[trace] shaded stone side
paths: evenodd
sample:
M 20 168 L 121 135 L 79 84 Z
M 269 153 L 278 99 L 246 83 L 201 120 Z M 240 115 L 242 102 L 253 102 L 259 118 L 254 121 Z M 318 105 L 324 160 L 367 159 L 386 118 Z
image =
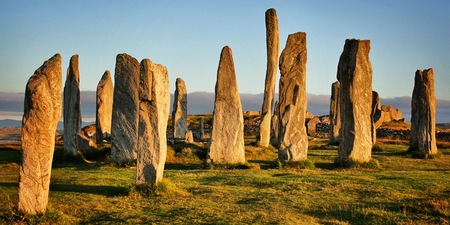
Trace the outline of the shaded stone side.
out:
M 308 141 L 307 133 L 305 125 L 305 119 L 307 106 L 306 89 L 306 64 L 307 60 L 306 33 L 299 32 L 289 35 L 284 49 L 281 54 L 279 66 L 281 75 L 279 83 L 280 87 L 278 125 L 278 137 L 279 143 L 278 160 L 298 161 L 307 159 Z
M 61 56 L 58 53 L 48 60 L 38 69 L 34 73 L 29 79 L 26 86 L 24 104 L 24 113 L 22 121 L 22 132 L 21 136 L 22 156 L 19 173 L 19 182 L 18 197 L 19 195 L 18 210 L 26 214 L 38 214 L 45 213 L 48 201 L 51 171 L 55 142 L 55 137 L 57 125 L 61 116 L 62 104 L 62 79 Z
M 110 73 L 107 69 L 102 77 L 97 86 L 96 95 L 96 142 L 101 143 L 105 139 L 110 138 L 111 134 L 112 109 L 113 105 L 114 87 Z
M 377 122 L 381 119 L 382 115 L 381 104 L 379 96 L 377 92 L 376 91 L 372 91 L 372 108 L 371 117 L 372 123 L 371 121 L 372 133 L 372 144 L 375 145 L 376 143 L 376 136 Z
M 136 178 L 136 184 L 149 183 L 156 184 L 162 180 L 167 151 L 167 140 L 166 133 L 169 110 L 170 99 L 168 73 L 166 67 L 159 64 L 155 64 L 148 59 L 143 59 L 140 65 L 139 114 L 138 156 L 136 170 L 137 173 Z
M 80 92 L 80 76 L 78 66 L 78 55 L 73 55 L 70 60 L 69 66 L 67 70 L 67 75 L 64 88 L 63 108 L 64 130 L 64 153 L 70 155 L 76 155 L 77 153 L 78 146 L 77 142 L 78 138 L 78 134 L 81 128 L 81 115 Z
M 371 160 L 372 138 L 371 114 L 372 108 L 372 68 L 369 58 L 370 44 L 370 40 L 365 40 L 347 39 L 344 48 L 343 52 L 340 57 L 338 68 L 337 77 L 340 83 L 341 127 L 341 140 L 338 152 L 338 159 L 341 161 L 367 162 Z
M 219 63 L 217 75 L 217 80 L 215 88 L 215 98 L 213 116 L 213 123 L 210 141 L 207 155 L 207 159 L 215 163 L 241 163 L 245 162 L 244 133 L 243 134 L 244 125 L 242 107 L 237 84 L 231 47 L 225 46 L 222 50 Z
M 436 138 L 435 131 L 436 100 L 434 86 L 434 73 L 432 67 L 431 69 L 420 71 L 422 70 L 416 70 L 415 77 L 414 87 L 412 95 L 411 112 L 411 125 L 410 146 L 410 150 L 417 150 L 421 154 L 425 156 L 430 155 L 437 154 Z
M 180 78 L 176 78 L 176 89 L 174 95 L 174 101 L 173 105 L 172 118 L 173 134 L 174 138 L 185 138 L 185 135 L 188 130 L 187 119 L 187 94 L 185 82 Z
M 139 112 L 139 100 L 138 93 L 139 89 L 140 69 L 139 62 L 134 58 L 126 54 L 120 54 L 116 56 L 115 78 L 114 95 L 112 115 L 111 134 L 111 155 L 113 160 L 121 164 L 133 163 L 137 157 L 138 130 Z
M 339 81 L 337 81 L 332 84 L 330 102 L 330 111 L 329 115 L 330 121 L 330 126 L 329 130 L 330 132 L 329 143 L 332 144 L 339 144 L 340 140 L 340 131 L 341 127 L 340 114 L 340 108 L 339 97 L 340 85 Z
M 259 131 L 260 136 L 259 145 L 266 147 L 269 145 L 271 134 L 270 136 L 271 127 L 272 113 L 275 91 L 276 80 L 278 59 L 279 45 L 279 39 L 278 22 L 276 10 L 272 8 L 267 10 L 265 14 L 266 32 L 267 61 L 267 65 L 265 83 L 263 105 L 262 104 L 260 127 Z

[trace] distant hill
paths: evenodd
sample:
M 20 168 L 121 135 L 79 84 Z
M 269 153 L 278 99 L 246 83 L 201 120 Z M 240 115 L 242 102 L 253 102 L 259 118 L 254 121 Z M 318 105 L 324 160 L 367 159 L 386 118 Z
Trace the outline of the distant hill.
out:
M 0 127 L 21 127 L 22 125 L 22 121 L 16 120 L 4 119 L 6 120 L 0 120 Z

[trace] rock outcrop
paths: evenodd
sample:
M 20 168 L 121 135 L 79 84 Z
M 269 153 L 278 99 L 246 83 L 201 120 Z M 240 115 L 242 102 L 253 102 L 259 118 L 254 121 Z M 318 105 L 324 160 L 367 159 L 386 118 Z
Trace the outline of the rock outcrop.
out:
M 330 105 L 330 111 L 329 115 L 330 121 L 330 126 L 329 130 L 330 132 L 329 143 L 332 144 L 339 144 L 340 140 L 340 131 L 341 127 L 340 112 L 340 104 L 339 99 L 340 85 L 339 81 L 337 81 L 332 84 L 331 92 Z
M 174 138 L 180 138 L 184 139 L 185 135 L 188 130 L 187 117 L 187 94 L 185 82 L 180 78 L 176 78 L 176 89 L 174 95 L 174 101 L 173 105 L 172 118 L 173 134 Z
M 231 47 L 225 46 L 222 50 L 219 63 L 217 75 L 217 80 L 215 88 L 215 98 L 213 116 L 213 124 L 207 157 L 207 159 L 215 163 L 241 163 L 245 162 L 244 133 L 243 134 L 244 125 L 242 107 L 237 84 Z
M 403 115 L 401 111 L 398 109 L 388 105 L 382 105 L 381 108 L 382 115 L 381 115 L 383 123 L 384 122 L 388 122 L 396 120 L 397 121 L 403 119 Z
M 426 157 L 430 155 L 438 154 L 436 143 L 435 119 L 436 111 L 436 99 L 434 85 L 434 73 L 432 67 L 431 69 L 420 71 L 422 70 L 416 70 L 415 77 L 414 87 L 412 95 L 411 112 L 411 127 L 410 146 L 410 150 L 417 151 L 422 155 Z
M 341 139 L 338 152 L 338 160 L 343 162 L 348 161 L 358 162 L 362 163 L 370 161 L 371 157 L 372 141 L 371 111 L 372 107 L 372 67 L 369 58 L 370 44 L 370 40 L 363 40 L 347 39 L 344 48 L 343 53 L 341 54 L 338 66 L 337 78 L 340 83 L 340 87 L 341 125 Z
M 137 171 L 136 184 L 149 183 L 156 184 L 162 180 L 167 151 L 167 140 L 166 133 L 169 110 L 170 99 L 168 73 L 167 68 L 159 64 L 155 64 L 148 59 L 143 59 L 140 65 L 139 112 L 139 119 L 138 152 L 136 171 Z
M 107 69 L 102 77 L 97 86 L 96 95 L 96 143 L 102 143 L 104 139 L 109 139 L 111 135 L 111 131 L 112 111 L 113 103 L 114 89 L 112 79 L 109 71 Z
M 307 58 L 306 37 L 306 33 L 299 32 L 289 35 L 284 49 L 281 54 L 279 66 L 281 75 L 280 80 L 280 87 L 278 123 L 278 136 L 279 144 L 278 159 L 283 161 L 287 160 L 292 161 L 307 160 L 308 140 L 305 124 L 306 110 L 307 106 L 306 85 L 306 64 Z
M 64 153 L 70 155 L 77 155 L 78 143 L 78 134 L 81 128 L 81 115 L 80 92 L 80 76 L 78 66 L 78 55 L 73 55 L 70 60 L 69 66 L 67 70 L 67 75 L 65 84 L 64 89 L 63 108 L 64 130 Z
M 140 69 L 139 62 L 134 58 L 126 54 L 120 54 L 116 56 L 115 78 L 114 95 L 112 115 L 111 134 L 111 155 L 113 160 L 120 164 L 134 163 L 137 156 L 138 131 L 139 113 L 139 100 L 138 93 L 139 89 Z
M 275 91 L 276 80 L 278 59 L 279 43 L 279 39 L 278 22 L 276 10 L 272 8 L 267 10 L 265 14 L 266 32 L 267 60 L 267 65 L 265 83 L 264 94 L 264 98 L 261 113 L 260 129 L 259 130 L 260 138 L 259 143 L 262 147 L 266 147 L 269 145 L 271 134 L 270 136 L 271 127 L 272 113 Z
M 316 128 L 317 124 L 321 123 L 321 121 L 319 117 L 314 117 L 310 119 L 306 122 L 307 130 L 307 132 L 310 136 L 311 134 L 316 132 Z
M 57 54 L 48 60 L 30 77 L 26 86 L 24 106 L 24 113 L 22 123 L 22 133 L 21 137 L 22 153 L 22 159 L 19 174 L 19 194 L 18 210 L 26 214 L 40 214 L 45 212 L 48 202 L 51 171 L 55 142 L 55 135 L 58 122 L 61 116 L 62 102 L 62 77 L 61 56 Z

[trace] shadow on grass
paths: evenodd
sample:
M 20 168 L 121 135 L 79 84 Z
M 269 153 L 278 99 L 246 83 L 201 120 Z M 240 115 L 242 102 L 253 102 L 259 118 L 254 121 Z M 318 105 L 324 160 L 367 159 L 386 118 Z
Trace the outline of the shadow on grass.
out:
M 52 183 L 50 186 L 50 191 L 57 192 L 69 192 L 80 193 L 93 194 L 107 196 L 105 197 L 124 196 L 129 195 L 130 190 L 126 187 L 104 186 L 83 185 L 71 184 L 56 184 Z
M 164 170 L 194 170 L 203 169 L 203 165 L 202 162 L 197 163 L 195 162 L 167 162 L 166 161 Z
M 17 182 L 0 182 L 0 187 L 7 187 L 5 188 L 13 187 L 17 188 L 19 187 L 19 183 Z
M 0 159 L 0 164 L 19 163 L 20 163 L 21 157 L 21 151 L 12 149 L 8 149 L 2 148 L 0 151 L 1 156 Z

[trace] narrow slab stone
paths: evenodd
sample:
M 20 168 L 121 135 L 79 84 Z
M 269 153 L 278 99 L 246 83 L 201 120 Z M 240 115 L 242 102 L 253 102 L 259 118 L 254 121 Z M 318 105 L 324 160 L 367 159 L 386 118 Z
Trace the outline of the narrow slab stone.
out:
M 62 104 L 62 79 L 61 56 L 58 53 L 48 60 L 38 69 L 34 73 L 29 79 L 26 86 L 24 106 L 24 113 L 22 121 L 22 132 L 21 136 L 22 154 L 22 160 L 20 165 L 19 178 L 19 188 L 18 193 L 19 197 L 18 210 L 26 214 L 36 214 L 45 212 L 48 202 L 51 171 L 55 142 L 55 136 L 57 125 L 61 116 Z
M 337 78 L 340 82 L 341 126 L 341 140 L 338 152 L 338 159 L 341 161 L 367 162 L 371 160 L 372 138 L 371 114 L 372 104 L 372 67 L 369 58 L 370 44 L 370 40 L 365 40 L 347 39 L 342 53 L 339 60 Z
M 202 116 L 200 119 L 200 140 L 203 140 L 204 138 L 205 131 L 204 130 L 204 120 Z
M 245 162 L 244 134 L 243 131 L 244 125 L 242 107 L 237 84 L 231 47 L 225 46 L 222 50 L 217 75 L 217 80 L 215 90 L 215 98 L 213 116 L 213 124 L 207 157 L 207 159 L 215 163 L 241 163 Z
M 341 127 L 340 114 L 340 108 L 339 97 L 340 85 L 339 81 L 337 81 L 332 84 L 331 92 L 330 105 L 330 111 L 329 115 L 330 121 L 330 132 L 329 143 L 332 144 L 339 144 L 340 140 L 340 131 Z
M 102 143 L 104 139 L 110 138 L 111 134 L 112 109 L 113 105 L 114 87 L 110 73 L 107 69 L 102 77 L 97 86 L 96 97 L 96 143 Z
M 188 130 L 187 119 L 187 94 L 185 82 L 181 78 L 177 78 L 176 81 L 176 89 L 174 95 L 174 101 L 172 115 L 172 120 L 173 132 L 174 138 L 185 138 L 185 135 Z
M 80 92 L 80 76 L 78 66 L 78 55 L 73 55 L 70 60 L 69 66 L 67 70 L 67 75 L 64 90 L 63 108 L 64 128 L 64 153 L 70 155 L 77 155 L 78 143 L 78 134 L 81 128 L 81 115 Z
M 270 134 L 271 128 L 272 112 L 274 100 L 276 80 L 278 59 L 279 45 L 279 35 L 277 14 L 275 9 L 272 8 L 267 10 L 265 14 L 266 32 L 267 60 L 267 65 L 265 82 L 264 95 L 263 103 L 261 113 L 261 119 L 259 128 L 259 132 L 260 136 L 259 145 L 266 148 L 269 144 L 271 135 Z
M 422 70 L 417 70 L 415 74 L 414 90 L 412 94 L 411 113 L 411 122 L 410 145 L 410 150 L 416 150 L 424 156 L 433 155 L 438 153 L 436 142 L 435 132 L 436 99 L 434 85 L 434 73 L 432 67 L 431 69 L 420 71 Z
M 382 114 L 381 106 L 381 102 L 378 94 L 376 91 L 372 91 L 372 110 L 371 114 L 372 124 L 371 122 L 372 130 L 372 144 L 375 145 L 376 143 L 376 131 L 378 123 L 378 121 L 380 121 Z
M 305 120 L 307 104 L 306 91 L 306 64 L 307 58 L 306 37 L 306 33 L 301 32 L 288 35 L 285 49 L 281 53 L 279 66 L 281 75 L 280 80 L 279 114 L 278 118 L 279 122 L 279 143 L 278 160 L 298 161 L 307 159 L 308 139 L 305 124 Z
M 112 159 L 118 163 L 123 164 L 134 163 L 137 157 L 138 136 L 139 108 L 139 100 L 138 93 L 139 89 L 140 69 L 139 62 L 134 58 L 126 54 L 119 54 L 116 58 L 114 95 L 111 130 L 111 153 Z

